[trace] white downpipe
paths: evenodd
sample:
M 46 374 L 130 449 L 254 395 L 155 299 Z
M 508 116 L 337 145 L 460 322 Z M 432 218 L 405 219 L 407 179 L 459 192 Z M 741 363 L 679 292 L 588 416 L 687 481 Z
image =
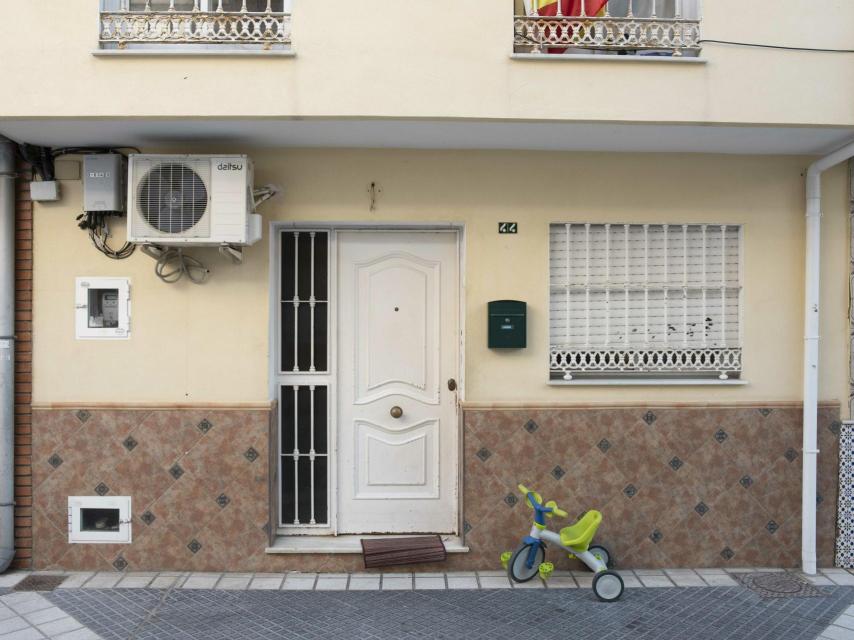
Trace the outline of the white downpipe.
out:
M 14 290 L 15 246 L 15 148 L 12 142 L 0 136 L 0 574 L 7 569 L 15 556 L 14 533 L 14 477 L 13 456 L 14 434 Z
M 806 253 L 805 276 L 805 326 L 803 412 L 803 475 L 802 498 L 802 568 L 805 573 L 814 575 L 817 571 L 816 540 L 817 457 L 819 452 L 817 442 L 818 386 L 820 299 L 820 270 L 821 198 L 821 179 L 823 171 L 854 157 L 854 141 L 817 161 L 808 168 L 806 178 Z

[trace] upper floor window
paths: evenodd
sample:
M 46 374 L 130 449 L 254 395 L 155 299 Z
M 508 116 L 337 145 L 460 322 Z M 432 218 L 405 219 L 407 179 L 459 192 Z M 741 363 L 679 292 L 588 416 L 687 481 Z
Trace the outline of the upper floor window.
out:
M 742 350 L 741 317 L 741 228 L 736 225 L 687 224 L 578 224 L 551 224 L 550 233 L 550 374 L 551 380 L 570 380 L 587 377 L 614 378 L 640 377 L 701 378 L 738 378 L 741 372 Z
M 101 49 L 116 49 L 181 50 L 261 50 L 288 49 L 291 42 L 291 0 L 101 0 L 99 41 Z
M 700 0 L 516 0 L 516 14 L 514 24 L 514 52 L 553 55 L 595 54 L 600 55 L 678 56 L 697 56 L 700 48 Z

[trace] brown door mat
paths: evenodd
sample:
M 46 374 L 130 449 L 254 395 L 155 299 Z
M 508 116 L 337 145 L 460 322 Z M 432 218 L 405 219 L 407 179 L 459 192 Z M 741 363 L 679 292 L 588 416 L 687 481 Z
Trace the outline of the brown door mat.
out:
M 444 562 L 447 558 L 447 553 L 443 541 L 439 535 L 403 538 L 367 539 L 361 539 L 365 568 L 433 562 Z

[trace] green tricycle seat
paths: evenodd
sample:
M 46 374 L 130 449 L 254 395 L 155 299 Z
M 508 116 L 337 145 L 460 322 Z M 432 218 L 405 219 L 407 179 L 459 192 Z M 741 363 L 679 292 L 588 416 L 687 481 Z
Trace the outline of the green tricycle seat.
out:
M 569 547 L 578 552 L 582 552 L 587 550 L 602 520 L 602 515 L 599 511 L 591 510 L 586 513 L 573 525 L 563 528 L 560 532 L 561 542 L 565 547 Z

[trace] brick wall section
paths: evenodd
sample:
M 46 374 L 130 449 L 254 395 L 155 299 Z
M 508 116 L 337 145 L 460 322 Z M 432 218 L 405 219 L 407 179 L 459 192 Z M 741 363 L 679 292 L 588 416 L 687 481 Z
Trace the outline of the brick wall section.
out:
M 16 375 L 15 386 L 15 537 L 16 555 L 13 566 L 17 568 L 31 568 L 33 540 L 32 535 L 32 413 L 31 409 L 32 373 L 32 287 L 33 265 L 33 210 L 29 192 L 29 183 L 33 174 L 28 166 L 20 165 L 18 169 L 19 176 L 16 203 L 16 285 L 15 318 L 16 347 L 15 370 Z

